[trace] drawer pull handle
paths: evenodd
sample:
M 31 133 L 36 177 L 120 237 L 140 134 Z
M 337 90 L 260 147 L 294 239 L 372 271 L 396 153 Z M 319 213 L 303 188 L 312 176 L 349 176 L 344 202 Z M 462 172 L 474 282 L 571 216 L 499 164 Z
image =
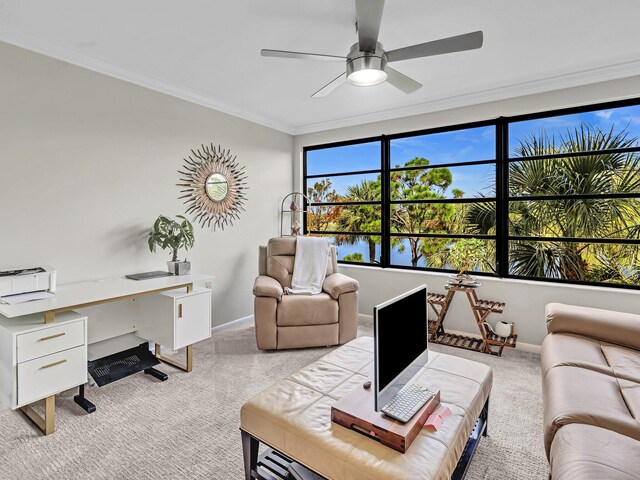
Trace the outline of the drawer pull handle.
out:
M 39 341 L 44 341 L 60 337 L 66 335 L 66 334 L 67 333 L 64 332 L 60 333 L 43 337 L 38 340 Z
M 45 369 L 53 367 L 67 362 L 67 360 L 65 359 L 63 359 L 44 366 L 40 367 L 40 369 Z
M 183 306 L 184 305 L 180 304 L 178 306 L 178 318 L 182 318 L 183 314 Z

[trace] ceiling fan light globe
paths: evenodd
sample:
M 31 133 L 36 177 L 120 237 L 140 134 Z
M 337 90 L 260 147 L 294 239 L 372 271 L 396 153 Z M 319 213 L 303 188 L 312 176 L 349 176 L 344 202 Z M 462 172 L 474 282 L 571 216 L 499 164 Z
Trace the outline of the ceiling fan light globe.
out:
M 376 69 L 364 69 L 362 70 L 355 71 L 348 75 L 347 80 L 350 84 L 357 86 L 372 86 L 377 85 L 383 82 L 387 79 L 387 74 L 385 71 Z

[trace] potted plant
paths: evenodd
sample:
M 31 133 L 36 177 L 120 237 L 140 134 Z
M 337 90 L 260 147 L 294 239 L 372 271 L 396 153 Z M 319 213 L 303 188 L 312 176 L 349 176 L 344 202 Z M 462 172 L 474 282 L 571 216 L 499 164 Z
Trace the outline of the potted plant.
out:
M 164 249 L 170 249 L 172 253 L 172 259 L 167 262 L 169 272 L 176 275 L 185 275 L 190 273 L 191 264 L 186 259 L 183 261 L 178 261 L 178 251 L 181 247 L 188 251 L 195 243 L 193 226 L 190 221 L 183 216 L 179 215 L 175 218 L 179 220 L 173 220 L 165 216 L 160 215 L 155 222 L 152 230 L 149 234 L 148 242 L 150 251 L 155 252 L 157 247 Z
M 475 279 L 466 273 L 468 271 L 482 263 L 486 258 L 486 246 L 481 240 L 471 238 L 467 239 L 462 239 L 453 244 L 449 249 L 448 263 L 454 268 L 460 270 L 456 277 L 460 282 L 473 282 Z

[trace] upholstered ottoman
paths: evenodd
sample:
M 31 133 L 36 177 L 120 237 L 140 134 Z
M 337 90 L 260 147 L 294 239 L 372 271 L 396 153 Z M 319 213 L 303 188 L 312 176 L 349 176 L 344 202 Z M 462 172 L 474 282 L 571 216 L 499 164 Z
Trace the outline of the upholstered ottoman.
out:
M 241 409 L 241 422 L 246 479 L 251 479 L 256 469 L 259 442 L 263 443 L 328 479 L 340 480 L 357 479 L 399 480 L 414 479 L 449 479 L 453 473 L 479 417 L 486 421 L 489 395 L 492 384 L 492 372 L 489 366 L 453 356 L 430 352 L 428 365 L 421 370 L 415 381 L 441 391 L 441 403 L 451 408 L 453 415 L 447 419 L 437 432 L 422 431 L 405 454 L 400 453 L 358 433 L 331 422 L 331 405 L 354 388 L 361 388 L 373 367 L 373 338 L 359 337 L 270 387 L 247 402 Z

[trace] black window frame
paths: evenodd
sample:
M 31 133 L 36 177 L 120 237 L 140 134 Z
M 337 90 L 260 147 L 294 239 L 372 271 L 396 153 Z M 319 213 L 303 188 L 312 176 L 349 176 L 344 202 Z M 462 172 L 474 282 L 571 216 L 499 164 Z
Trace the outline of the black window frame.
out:
M 303 188 L 306 195 L 308 178 L 338 176 L 333 173 L 307 176 L 307 152 L 315 150 L 365 143 L 380 142 L 381 154 L 380 170 L 342 172 L 338 175 L 381 173 L 381 202 L 371 202 L 381 204 L 382 222 L 380 263 L 339 261 L 344 264 L 384 268 L 403 269 L 414 271 L 451 272 L 455 270 L 417 266 L 395 265 L 390 262 L 390 236 L 413 237 L 441 237 L 495 239 L 496 244 L 495 273 L 473 271 L 473 275 L 541 282 L 640 290 L 640 285 L 610 283 L 581 280 L 515 275 L 509 272 L 509 241 L 541 241 L 541 237 L 511 235 L 509 228 L 509 207 L 512 202 L 535 200 L 539 197 L 509 196 L 509 166 L 512 162 L 554 158 L 554 154 L 531 157 L 511 157 L 509 149 L 509 127 L 512 123 L 640 105 L 640 98 L 623 100 L 603 102 L 512 116 L 503 116 L 491 119 L 386 135 L 381 135 L 331 143 L 303 146 Z M 390 199 L 390 172 L 408 170 L 404 168 L 391 168 L 391 140 L 495 125 L 496 160 L 485 159 L 480 161 L 461 162 L 433 165 L 426 168 L 470 166 L 495 162 L 496 170 L 495 184 L 496 188 L 495 196 L 482 201 L 494 201 L 496 206 L 496 235 L 399 234 L 390 232 L 390 208 L 395 202 Z M 581 238 L 548 237 L 551 241 L 591 243 L 604 243 L 640 245 L 640 239 Z M 604 150 L 593 152 L 578 152 L 567 154 L 556 154 L 557 159 L 570 156 L 583 156 L 600 152 L 640 153 L 640 146 L 616 150 Z M 438 199 L 437 203 L 477 203 L 477 198 L 470 197 L 461 199 Z M 307 231 L 306 214 L 303 219 L 303 232 L 329 235 L 334 232 Z M 550 196 L 544 196 L 544 200 L 580 198 L 580 196 Z M 614 198 L 621 195 L 614 192 L 610 194 L 600 194 L 597 198 Z M 640 198 L 640 191 L 636 194 L 623 194 L 629 198 Z M 435 203 L 432 199 L 416 203 Z M 343 232 L 356 235 L 363 232 Z M 342 202 L 345 206 L 351 202 Z
M 379 205 L 381 210 L 381 232 L 377 233 L 371 232 L 339 231 L 330 231 L 308 230 L 307 225 L 307 212 L 303 216 L 303 232 L 306 234 L 315 234 L 329 236 L 333 234 L 357 236 L 363 235 L 378 236 L 382 237 L 381 254 L 381 258 L 380 262 L 355 262 L 339 260 L 339 263 L 377 267 L 384 265 L 384 255 L 382 245 L 384 245 L 385 217 L 384 205 L 385 177 L 382 170 L 382 165 L 384 161 L 384 153 L 381 149 L 380 156 L 381 169 L 371 169 L 308 175 L 307 166 L 307 155 L 309 151 L 326 149 L 370 143 L 379 142 L 382 136 L 376 136 L 347 141 L 337 142 L 306 147 L 303 148 L 303 191 L 306 197 L 308 193 L 307 179 L 318 179 L 330 177 L 364 174 L 381 174 L 382 189 L 380 201 L 334 202 L 325 202 L 321 203 L 307 202 L 305 197 L 303 210 L 308 211 L 311 207 L 320 206 Z

